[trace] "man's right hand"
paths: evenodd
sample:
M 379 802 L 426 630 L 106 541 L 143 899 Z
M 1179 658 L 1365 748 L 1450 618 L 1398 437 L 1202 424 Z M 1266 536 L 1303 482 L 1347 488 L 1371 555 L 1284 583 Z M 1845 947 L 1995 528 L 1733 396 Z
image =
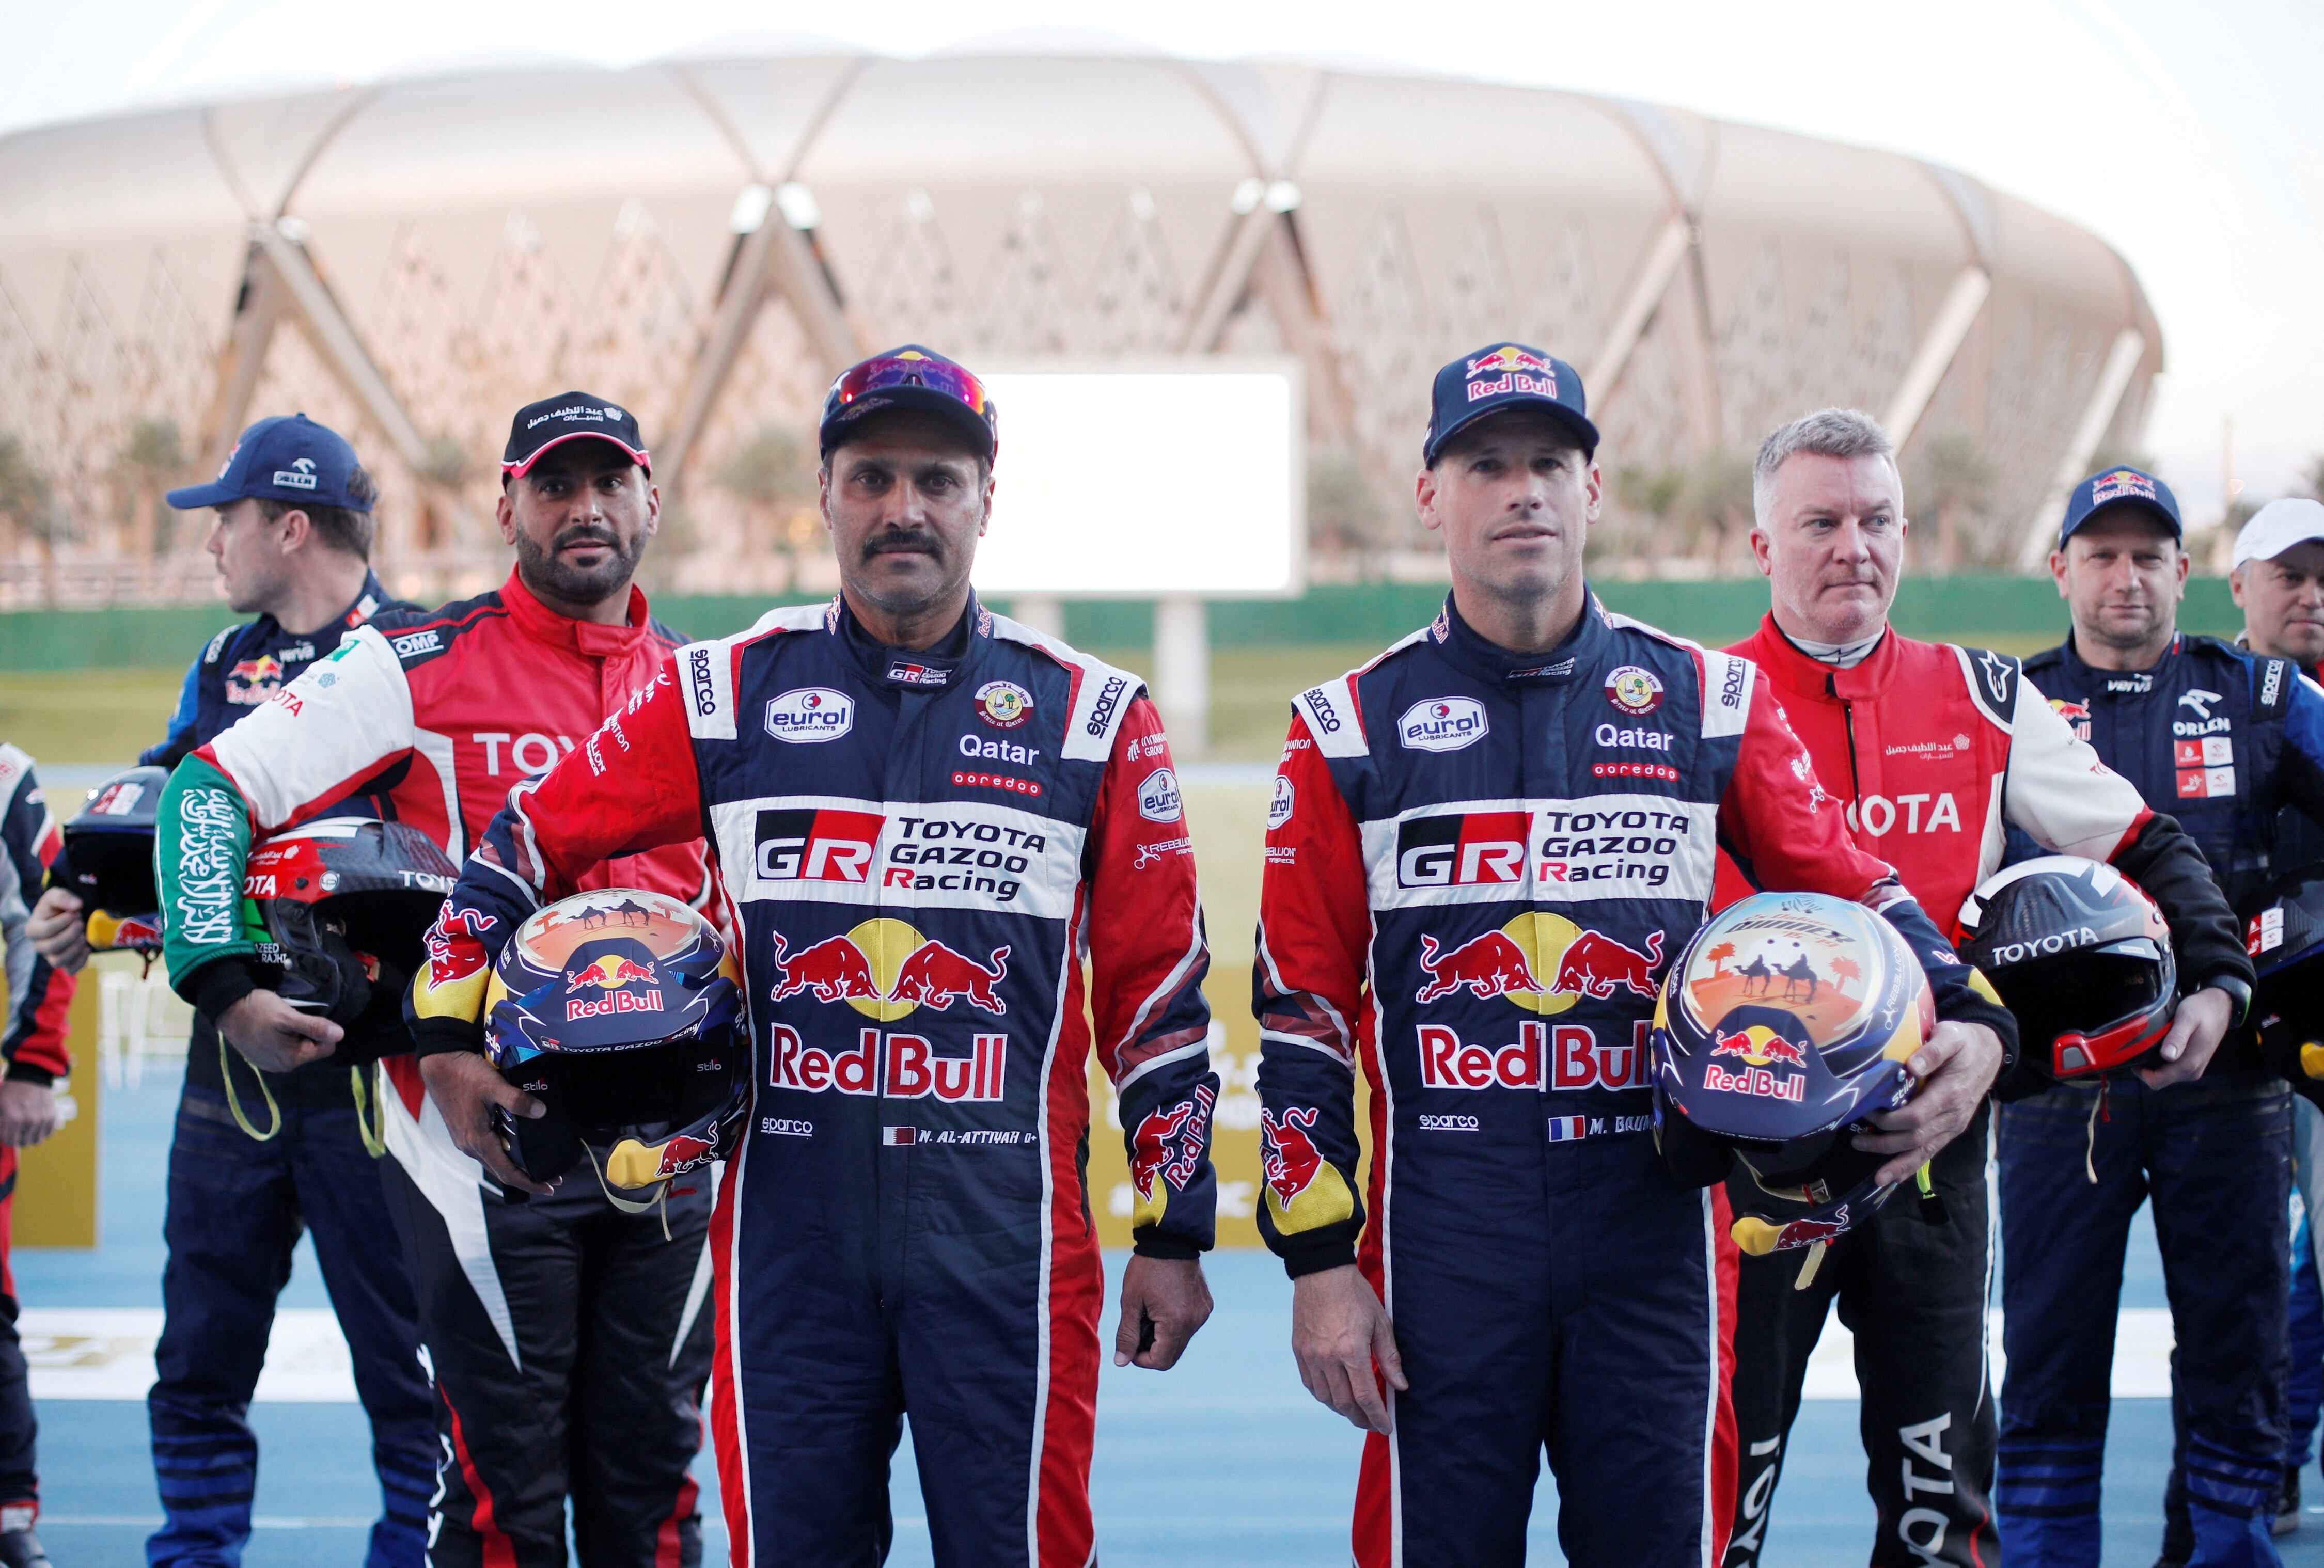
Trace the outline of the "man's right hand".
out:
M 87 938 L 85 908 L 78 897 L 61 888 L 51 888 L 43 892 L 30 914 L 25 931 L 35 950 L 60 973 L 76 974 L 85 966 L 91 954 Z
M 330 1056 L 345 1033 L 340 1026 L 326 1018 L 298 1010 L 272 989 L 253 990 L 225 1010 L 216 1022 L 221 1036 L 249 1061 L 263 1070 L 282 1073 Z
M 436 1104 L 457 1148 L 478 1161 L 503 1187 L 547 1197 L 554 1186 L 534 1181 L 515 1167 L 493 1124 L 491 1108 L 497 1106 L 530 1120 L 546 1115 L 546 1105 L 508 1082 L 481 1053 L 453 1050 L 420 1058 L 420 1070 L 429 1096 Z
M 1389 1317 L 1378 1295 L 1352 1264 L 1299 1277 L 1295 1282 L 1293 1347 L 1305 1385 L 1314 1397 L 1360 1428 L 1388 1435 L 1392 1423 L 1381 1380 L 1398 1390 L 1407 1389 Z

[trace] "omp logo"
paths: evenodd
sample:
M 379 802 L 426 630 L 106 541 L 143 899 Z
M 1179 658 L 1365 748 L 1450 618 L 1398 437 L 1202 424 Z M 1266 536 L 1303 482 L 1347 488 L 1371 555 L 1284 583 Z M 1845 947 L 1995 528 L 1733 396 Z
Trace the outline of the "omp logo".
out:
M 1413 818 L 1399 825 L 1397 858 L 1397 885 L 1407 888 L 1497 885 L 1519 885 L 1525 882 L 1529 816 L 1522 811 L 1453 814 Z
M 1399 742 L 1406 748 L 1442 753 L 1462 749 L 1482 738 L 1489 731 L 1489 719 L 1480 701 L 1464 696 L 1425 700 L 1408 708 L 1398 721 Z
M 1318 729 L 1326 734 L 1336 734 L 1342 726 L 1330 702 L 1324 688 L 1318 686 L 1302 693 Z
M 813 808 L 760 811 L 754 838 L 757 874 L 767 880 L 862 884 L 869 880 L 884 819 L 877 813 Z
M 1092 737 L 1103 736 L 1129 683 L 1122 676 L 1109 677 L 1093 704 L 1085 724 L 1085 733 Z
M 696 716 L 706 717 L 714 713 L 716 704 L 716 695 L 709 648 L 697 646 L 688 650 L 687 667 L 689 690 Z
M 392 650 L 400 658 L 406 659 L 439 651 L 441 645 L 441 632 L 436 628 L 392 637 L 389 640 Z
M 778 739 L 796 743 L 822 743 L 844 736 L 852 728 L 854 701 L 844 692 L 823 687 L 807 687 L 785 692 L 769 701 L 763 720 L 768 732 Z

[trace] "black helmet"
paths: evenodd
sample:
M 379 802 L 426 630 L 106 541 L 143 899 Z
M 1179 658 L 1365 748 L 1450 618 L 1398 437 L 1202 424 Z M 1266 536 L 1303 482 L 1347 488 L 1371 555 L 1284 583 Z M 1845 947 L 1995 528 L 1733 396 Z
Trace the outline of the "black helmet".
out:
M 1730 1152 L 1752 1174 L 1761 1197 L 1732 1223 L 1733 1240 L 1746 1252 L 1763 1254 L 1833 1239 L 1868 1215 L 1889 1194 L 1874 1178 L 1887 1158 L 1857 1151 L 1850 1135 L 1868 1115 L 1905 1104 L 1918 1085 L 1904 1067 L 1934 1027 L 1933 1002 L 1922 967 L 1895 929 L 1861 904 L 1820 894 L 1762 894 L 1729 906 L 1700 927 L 1668 973 L 1654 1016 L 1655 1129 L 1672 1169 L 1714 1180 Z
M 456 869 L 432 839 L 416 827 L 354 815 L 318 818 L 269 837 L 255 847 L 246 864 L 244 894 L 255 904 L 268 938 L 259 957 L 283 970 L 278 993 L 293 1005 L 351 1028 L 370 1011 L 380 1028 L 401 1026 L 401 994 L 423 958 L 425 936 L 457 877 Z
M 2169 1028 L 2177 997 L 2175 962 L 2166 922 L 2158 908 L 2138 885 L 2107 865 L 2079 857 L 2050 855 L 2005 868 L 1982 884 L 1960 908 L 1961 956 L 1985 974 L 2018 1022 L 2026 1065 L 2044 1077 L 2063 1082 L 2135 1068 L 2153 1061 Z
M 2247 925 L 2247 949 L 2258 970 L 2251 1015 L 2256 1022 L 2263 1059 L 2295 1089 L 2324 1107 L 2324 866 L 2310 866 L 2279 877 Z
M 579 894 L 534 912 L 502 949 L 484 993 L 488 1054 L 508 1080 L 544 1103 L 548 1114 L 536 1120 L 495 1114 L 513 1160 L 535 1180 L 554 1179 L 587 1157 L 615 1205 L 633 1211 L 647 1206 L 678 1177 L 732 1156 L 747 1118 L 751 1097 L 750 1051 L 738 968 L 716 930 L 683 902 L 637 889 L 611 889 Z
M 117 774 L 91 792 L 86 803 L 62 828 L 63 851 L 51 873 L 50 883 L 73 894 L 84 906 L 92 948 L 158 951 L 161 944 L 159 899 L 153 867 L 159 801 L 171 773 L 160 766 L 139 766 Z

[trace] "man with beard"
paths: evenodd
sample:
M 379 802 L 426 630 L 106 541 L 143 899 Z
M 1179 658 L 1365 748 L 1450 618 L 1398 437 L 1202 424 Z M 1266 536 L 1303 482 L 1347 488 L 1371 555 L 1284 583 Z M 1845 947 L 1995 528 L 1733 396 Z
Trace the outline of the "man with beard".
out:
M 504 454 L 498 522 L 518 561 L 500 590 L 433 612 L 380 616 L 248 717 L 180 762 L 161 804 L 159 864 L 171 980 L 253 1063 L 278 1072 L 332 1056 L 343 1032 L 281 1000 L 238 896 L 253 834 L 276 831 L 353 793 L 368 792 L 460 859 L 516 782 L 546 770 L 646 683 L 679 638 L 648 617 L 645 597 L 630 581 L 660 515 L 647 451 L 632 414 L 577 390 L 528 406 L 516 416 Z M 697 1563 L 700 1521 L 687 1468 L 700 1444 L 699 1391 L 709 1364 L 707 1194 L 676 1197 L 659 1213 L 619 1213 L 595 1186 L 512 1192 L 455 1145 L 410 1057 L 389 1058 L 381 1101 L 389 1199 L 414 1277 L 421 1337 L 436 1385 L 438 1453 L 429 1529 L 434 1565 L 564 1563 L 568 1498 L 582 1564 Z M 678 836 L 652 853 L 578 872 L 581 886 L 641 886 L 708 906 L 708 877 L 699 837 Z
M 439 958 L 413 986 L 429 1091 L 465 1148 L 513 1182 L 487 1113 L 534 1106 L 477 1055 L 484 964 L 536 906 L 564 896 L 598 859 L 709 832 L 741 934 L 758 1048 L 756 1120 L 730 1160 L 713 1228 L 720 1272 L 714 1432 L 735 1564 L 876 1564 L 890 1544 L 889 1462 L 908 1412 L 936 1563 L 1080 1568 L 1094 1559 L 1089 1490 L 1103 1276 L 1085 1178 L 1092 1050 L 1116 1087 L 1136 1197 L 1113 1363 L 1167 1369 L 1211 1310 L 1198 1255 L 1213 1239 L 1207 956 L 1187 829 L 1161 722 L 1136 678 L 982 609 L 969 579 L 993 499 L 994 418 L 982 385 L 964 367 L 909 344 L 849 368 L 827 393 L 820 433 L 822 502 L 843 583 L 830 604 L 774 610 L 746 633 L 679 649 L 644 692 L 546 778 L 516 791 L 468 863 L 438 924 Z

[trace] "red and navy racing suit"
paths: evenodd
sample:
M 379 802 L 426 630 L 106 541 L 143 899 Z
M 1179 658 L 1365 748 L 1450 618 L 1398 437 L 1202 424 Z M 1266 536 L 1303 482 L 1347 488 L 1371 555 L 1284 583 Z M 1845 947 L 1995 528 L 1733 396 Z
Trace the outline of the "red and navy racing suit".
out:
M 259 1453 L 245 1414 L 263 1365 L 277 1299 L 301 1232 L 310 1233 L 373 1431 L 374 1465 L 384 1499 L 367 1557 L 372 1568 L 419 1564 L 426 1546 L 425 1519 L 434 1466 L 432 1400 L 419 1358 L 412 1284 L 399 1249 L 377 1244 L 392 1225 L 375 1163 L 365 1149 L 348 1058 L 340 1054 L 285 1074 L 262 1073 L 221 1042 L 210 1013 L 197 1010 L 171 1141 L 165 1217 L 164 1319 L 148 1402 L 156 1481 L 166 1519 L 147 1547 L 155 1567 L 216 1562 L 239 1552 L 248 1539 Z M 375 576 L 367 573 L 356 598 L 319 631 L 292 634 L 269 615 L 220 630 L 191 662 L 164 739 L 142 754 L 140 764 L 171 767 L 254 712 L 375 614 L 412 609 L 392 601 Z
M 698 1403 L 710 1354 L 706 1192 L 674 1197 L 662 1212 L 617 1213 L 584 1171 L 549 1198 L 511 1202 L 452 1142 L 408 1053 L 382 1060 L 377 1107 L 390 1159 L 374 1164 L 391 1224 L 374 1222 L 352 1243 L 379 1256 L 400 1233 L 434 1390 L 425 1545 L 432 1564 L 522 1568 L 566 1562 L 567 1495 L 582 1562 L 694 1564 L 700 1557 L 699 1513 L 687 1468 L 701 1446 Z M 383 614 L 180 764 L 163 797 L 158 857 L 171 982 L 210 1017 L 270 979 L 239 896 L 250 840 L 365 793 L 390 816 L 425 830 L 456 862 L 516 783 L 553 765 L 650 678 L 678 637 L 649 618 L 643 594 L 632 589 L 623 625 L 579 622 L 548 610 L 513 573 L 498 591 L 433 611 Z M 587 886 L 641 886 L 709 905 L 708 873 L 698 840 L 588 872 Z M 301 1072 L 336 1069 L 344 1100 L 346 1066 L 336 1056 Z M 259 1349 L 235 1352 L 254 1379 Z M 230 1123 L 207 1130 L 216 1139 L 240 1138 Z
M 12 744 L 0 743 L 0 942 L 4 942 L 9 1004 L 0 1050 L 6 1079 L 46 1087 L 70 1071 L 66 1035 L 75 977 L 54 970 L 32 948 L 25 931 L 31 907 L 60 848 L 60 835 L 27 755 Z M 30 1527 L 39 1508 L 35 1451 L 37 1429 L 24 1360 L 16 1329 L 19 1307 L 10 1259 L 14 1194 L 18 1167 L 15 1148 L 0 1146 L 0 1532 Z
M 1974 1122 L 1929 1162 L 1934 1202 L 1902 1196 L 1837 1241 L 1803 1283 L 1799 1252 L 1740 1259 L 1736 1338 L 1740 1347 L 1733 1389 L 1741 1459 L 1727 1568 L 1762 1563 L 1771 1508 L 1808 1365 L 1834 1301 L 1854 1336 L 1870 1492 L 1878 1512 L 1872 1563 L 1889 1568 L 1931 1563 L 1992 1564 L 1999 1554 L 1991 1508 L 1997 1420 L 1987 1363 L 1987 1312 L 1991 1284 L 1990 1113 L 1981 1106 Z M 2233 958 L 2233 926 L 2198 848 L 2171 818 L 2152 813 L 2130 783 L 2106 768 L 2006 656 L 1886 634 L 1861 662 L 1844 669 L 1813 659 L 1785 637 L 1770 616 L 1757 635 L 1728 650 L 1758 665 L 1822 779 L 1842 797 L 1851 839 L 1888 861 L 1929 916 L 1950 934 L 1966 896 L 2000 865 L 2011 829 L 2052 851 L 2111 861 L 2157 898 L 2184 952 Z M 1716 908 L 1752 892 L 1738 870 L 1722 859 Z
M 467 865 L 439 929 L 447 954 L 431 974 L 461 986 L 536 905 L 567 894 L 578 870 L 604 857 L 707 833 L 740 930 L 758 1053 L 755 1118 L 728 1166 L 713 1233 L 719 1262 L 714 1431 L 736 1563 L 877 1563 L 890 1542 L 888 1460 L 908 1412 L 937 1562 L 1082 1568 L 1094 1552 L 1087 1486 L 1100 1359 L 1101 1260 L 1085 1179 L 1090 1049 L 1115 1084 L 1132 1166 L 1136 1246 L 1148 1255 L 1189 1259 L 1212 1243 L 1215 1188 L 1207 1151 L 1218 1079 L 1209 1067 L 1206 946 L 1186 826 L 1161 723 L 1136 679 L 971 604 L 949 639 L 926 653 L 883 648 L 838 603 L 772 611 L 748 633 L 679 649 L 650 688 L 544 780 L 517 791 Z M 476 1031 L 422 1018 L 420 1050 L 472 1045 Z
M 2201 1080 L 2157 1092 L 2127 1075 L 2110 1083 L 2103 1113 L 2093 1118 L 2098 1090 L 2060 1087 L 2003 1105 L 1998 1129 L 2006 1353 L 1996 1501 L 2011 1563 L 2094 1564 L 2098 1561 L 2100 1484 L 2116 1304 L 2130 1222 L 2149 1197 L 2179 1339 L 2172 1358 L 2180 1472 L 2170 1508 L 2186 1518 L 2179 1542 L 2201 1564 L 2273 1564 L 2271 1504 L 2282 1473 L 2291 1114 L 2287 1087 L 2261 1066 L 2249 1030 L 2231 1029 Z M 2289 660 L 2248 654 L 2212 638 L 2178 635 L 2155 666 L 2134 673 L 2093 669 L 2068 644 L 2026 662 L 2026 675 L 2110 766 L 2135 785 L 2151 806 L 2172 812 L 2202 850 L 2236 913 L 2246 916 L 2270 877 L 2282 806 L 2324 815 L 2324 699 Z M 2251 983 L 2241 946 L 2191 951 L 2173 923 L 2182 994 L 2220 977 Z M 2012 858 L 2035 851 L 2014 840 Z
M 1270 815 L 1254 994 L 1262 1041 L 1263 1233 L 1295 1277 L 1358 1261 L 1390 1311 L 1409 1391 L 1390 1394 L 1394 1434 L 1367 1440 L 1352 1534 L 1361 1566 L 1518 1563 L 1544 1446 L 1560 1485 L 1560 1542 L 1575 1564 L 1716 1564 L 1728 1534 L 1737 1456 L 1726 1382 L 1735 1275 L 1724 1188 L 1691 1189 L 1664 1169 L 1651 1136 L 1646 1043 L 1658 981 L 1704 917 L 1720 845 L 1767 887 L 1825 892 L 1877 907 L 1923 956 L 1942 1016 L 2009 1026 L 1885 864 L 1859 849 L 1754 666 L 1605 612 L 1592 597 L 1573 635 L 1550 655 L 1514 656 L 1477 635 L 1452 609 L 1367 666 L 1298 696 Z M 1358 1202 L 1353 1076 L 1360 1063 L 1371 1088 L 1370 1202 Z

